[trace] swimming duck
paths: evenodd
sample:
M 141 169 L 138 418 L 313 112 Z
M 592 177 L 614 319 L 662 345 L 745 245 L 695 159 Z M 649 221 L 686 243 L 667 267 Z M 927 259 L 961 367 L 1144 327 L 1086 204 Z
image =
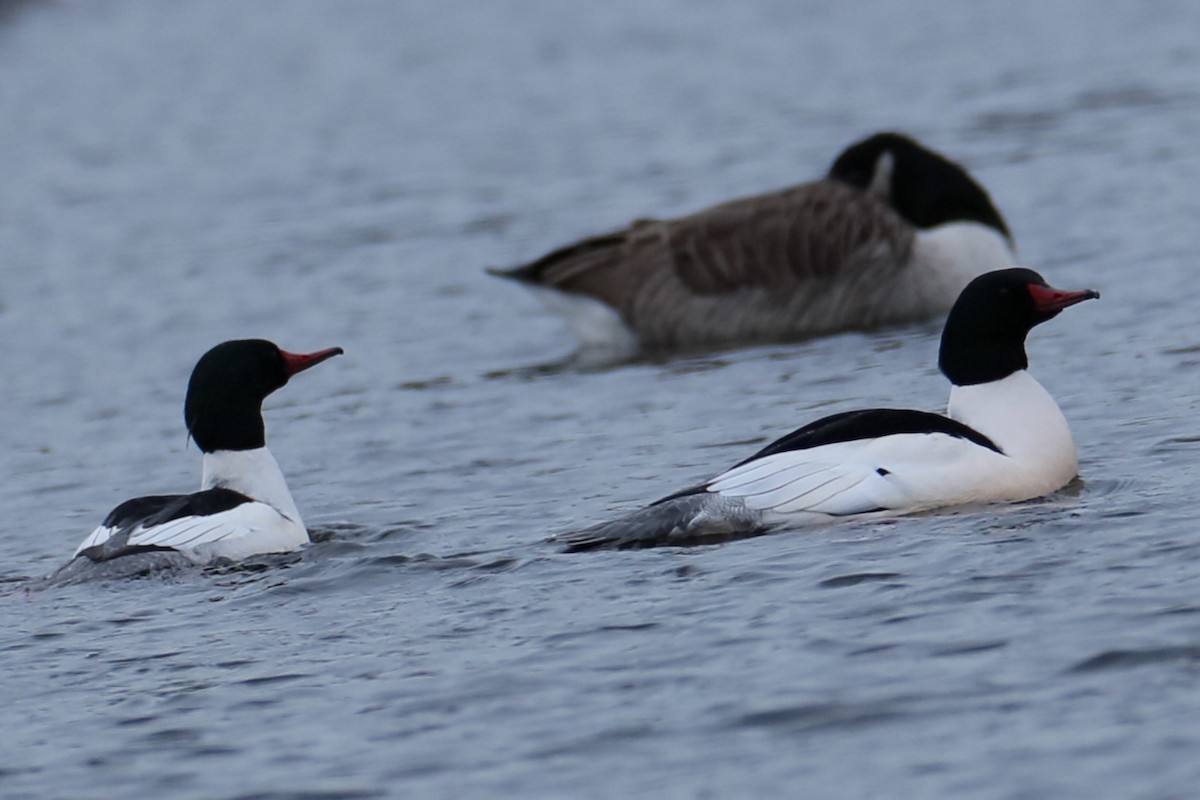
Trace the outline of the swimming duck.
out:
M 280 468 L 266 446 L 262 404 L 268 395 L 285 385 L 291 377 L 344 351 L 336 347 L 305 354 L 289 353 L 266 340 L 234 340 L 217 345 L 200 358 L 190 377 L 184 408 L 186 428 L 203 454 L 201 490 L 192 494 L 143 496 L 120 503 L 76 549 L 71 559 L 53 578 L 112 577 L 142 573 L 157 567 L 207 563 L 220 559 L 239 560 L 253 555 L 291 551 L 309 542 L 308 534 Z
M 776 441 L 712 479 L 673 494 L 617 520 L 555 538 L 570 550 L 703 543 L 843 519 L 891 516 L 964 503 L 1018 501 L 1043 496 L 1062 487 L 1077 475 L 1077 452 L 1068 424 L 1053 398 L 1027 371 L 1026 335 L 1035 326 L 1058 315 L 1065 308 L 1099 296 L 1094 290 L 1066 291 L 1051 288 L 1039 274 L 1026 268 L 1012 268 L 979 275 L 966 286 L 950 312 L 940 342 L 939 367 L 952 386 L 946 415 L 915 410 L 871 409 L 843 412 L 813 422 Z

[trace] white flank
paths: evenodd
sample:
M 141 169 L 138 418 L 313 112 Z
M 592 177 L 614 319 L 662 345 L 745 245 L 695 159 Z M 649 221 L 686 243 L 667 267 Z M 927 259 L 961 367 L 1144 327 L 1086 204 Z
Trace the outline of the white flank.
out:
M 529 287 L 547 308 L 564 319 L 585 349 L 602 351 L 615 357 L 630 356 L 637 352 L 639 347 L 639 339 L 626 324 L 617 311 L 603 302 L 584 295 L 531 285 Z
M 953 389 L 948 414 L 991 439 L 1004 453 L 946 433 L 897 434 L 769 455 L 727 471 L 710 482 L 707 490 L 722 498 L 739 500 L 749 510 L 759 511 L 784 524 L 803 524 L 829 517 L 878 512 L 902 513 L 973 502 L 1019 501 L 1045 495 L 1066 485 L 1077 473 L 1076 449 L 1065 419 L 1049 394 L 1024 370 L 996 382 Z

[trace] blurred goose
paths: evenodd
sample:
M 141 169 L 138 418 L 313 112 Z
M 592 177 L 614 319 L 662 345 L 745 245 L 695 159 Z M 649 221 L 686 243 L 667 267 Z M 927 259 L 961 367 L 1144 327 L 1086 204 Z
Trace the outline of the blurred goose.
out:
M 985 190 L 962 167 L 899 133 L 879 133 L 849 147 L 838 157 L 824 179 L 715 206 L 675 220 L 641 219 L 627 228 L 562 247 L 525 266 L 489 272 L 527 284 L 568 321 L 585 347 L 626 352 L 796 339 L 850 329 L 866 329 L 918 320 L 946 313 L 971 277 L 1015 263 L 1015 249 L 1007 226 Z
M 339 347 L 306 354 L 290 353 L 265 340 L 236 340 L 219 344 L 200 358 L 190 378 L 184 409 L 186 427 L 203 454 L 201 490 L 192 494 L 143 496 L 120 503 L 76 549 L 72 559 L 50 579 L 129 576 L 162 566 L 208 563 L 218 559 L 238 560 L 257 554 L 295 551 L 310 539 L 278 464 L 266 446 L 262 404 L 268 395 L 285 385 L 292 376 L 343 352 Z
M 847 518 L 889 516 L 963 503 L 1017 501 L 1038 497 L 1059 489 L 1077 475 L 1077 453 L 1068 424 L 1052 397 L 1026 370 L 1025 338 L 1031 328 L 1056 316 L 1062 309 L 1100 295 L 1093 291 L 1062 291 L 1050 287 L 1036 271 L 1013 267 L 976 277 L 964 290 L 948 316 L 941 341 L 939 367 L 952 384 L 946 416 L 916 410 L 870 409 L 835 414 L 802 427 L 706 482 L 671 495 L 619 519 L 557 538 L 571 550 L 703 543 Z

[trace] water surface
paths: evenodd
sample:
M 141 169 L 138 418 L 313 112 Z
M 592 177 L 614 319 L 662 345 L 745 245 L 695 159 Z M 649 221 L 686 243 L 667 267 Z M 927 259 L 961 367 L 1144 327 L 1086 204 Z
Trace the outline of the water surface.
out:
M 41 797 L 317 798 L 436 797 L 1191 797 L 1200 778 L 1200 546 L 1191 501 L 1199 481 L 1200 333 L 1193 290 L 1200 233 L 1200 8 L 1191 3 L 984 2 L 519 2 L 31 2 L 0 4 L 0 338 L 4 342 L 0 450 L 3 557 L 0 796 Z M 1059 400 L 1080 442 L 1082 480 L 1044 501 L 783 534 L 701 549 L 563 555 L 542 541 L 705 478 L 815 416 L 870 404 L 939 409 L 948 389 L 934 365 L 938 324 L 590 371 L 556 367 L 574 348 L 565 328 L 521 290 L 482 274 L 648 213 L 671 214 L 817 176 L 846 143 L 882 128 L 905 130 L 967 164 L 991 192 L 1016 235 L 1022 258 L 1057 285 L 1103 292 L 1030 336 L 1033 370 Z M 136 493 L 184 491 L 198 482 L 199 458 L 181 427 L 182 394 L 194 359 L 219 340 L 261 335 L 297 351 L 340 344 L 348 354 L 300 377 L 266 403 L 271 445 L 318 541 L 296 557 L 265 559 L 249 568 L 31 593 L 18 579 L 50 573 L 113 505 Z

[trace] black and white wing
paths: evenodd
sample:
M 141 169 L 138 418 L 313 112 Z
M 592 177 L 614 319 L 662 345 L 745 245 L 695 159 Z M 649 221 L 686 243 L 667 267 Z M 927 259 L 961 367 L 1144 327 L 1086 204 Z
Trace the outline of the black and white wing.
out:
M 254 531 L 257 526 L 267 526 L 280 517 L 277 511 L 238 492 L 223 488 L 215 488 L 187 495 L 147 496 L 127 501 L 116 507 L 106 518 L 76 549 L 74 557 L 84 556 L 94 561 L 105 561 L 140 552 L 159 550 L 195 551 L 220 541 L 243 537 Z M 263 513 L 254 513 L 253 506 L 262 506 Z
M 995 474 L 1006 457 L 989 439 L 973 429 L 947 417 L 920 411 L 869 409 L 830 416 L 806 426 L 778 440 L 713 479 L 667 497 L 613 521 L 555 538 L 570 550 L 641 547 L 712 542 L 754 535 L 781 526 L 810 524 L 838 517 L 916 510 L 942 504 L 946 498 L 971 499 L 974 476 Z
M 964 476 L 984 474 L 1004 455 L 990 439 L 968 426 L 942 415 L 913 410 L 867 409 L 825 417 L 782 438 L 703 485 L 703 491 L 743 502 L 748 508 L 777 517 L 816 515 L 836 517 L 896 510 L 914 510 L 963 494 Z

